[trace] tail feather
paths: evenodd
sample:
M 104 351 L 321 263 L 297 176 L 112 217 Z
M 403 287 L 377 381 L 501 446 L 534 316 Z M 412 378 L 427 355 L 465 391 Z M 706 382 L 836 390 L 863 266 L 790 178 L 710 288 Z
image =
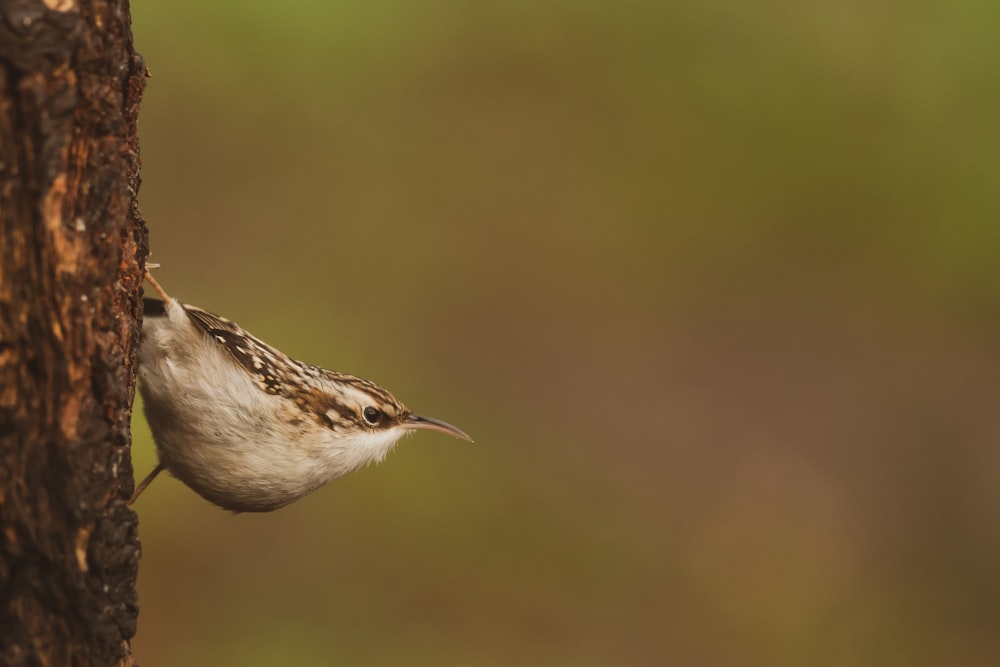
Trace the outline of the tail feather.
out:
M 161 300 L 144 296 L 143 303 L 143 313 L 144 317 L 157 317 L 166 315 L 165 307 L 165 303 Z

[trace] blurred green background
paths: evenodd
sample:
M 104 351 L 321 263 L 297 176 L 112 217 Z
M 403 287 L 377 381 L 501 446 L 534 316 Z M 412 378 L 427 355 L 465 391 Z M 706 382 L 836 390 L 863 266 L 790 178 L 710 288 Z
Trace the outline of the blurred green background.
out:
M 474 446 L 425 432 L 406 441 L 382 464 L 344 478 L 298 503 L 269 515 L 232 515 L 209 505 L 171 478 L 158 479 L 136 506 L 141 516 L 140 626 L 134 648 L 141 665 L 675 665 L 734 666 L 997 664 L 1000 659 L 1000 221 L 1000 42 L 995 37 L 1000 5 L 976 2 L 528 2 L 135 1 L 135 41 L 152 72 L 139 119 L 144 163 L 141 199 L 161 283 L 180 299 L 226 315 L 299 359 L 373 378 L 419 412 L 450 421 L 474 435 Z M 135 458 L 137 477 L 154 466 L 153 445 L 137 408 Z

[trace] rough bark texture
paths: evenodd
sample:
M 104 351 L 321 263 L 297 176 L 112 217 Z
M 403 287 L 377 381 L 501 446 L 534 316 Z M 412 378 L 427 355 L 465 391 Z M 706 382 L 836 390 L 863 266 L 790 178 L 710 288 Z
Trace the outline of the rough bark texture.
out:
M 145 69 L 132 47 L 129 8 L 124 0 L 0 0 L 0 665 L 132 665 L 129 642 L 135 631 L 137 612 L 135 586 L 139 554 L 136 516 L 125 503 L 131 491 L 130 426 L 140 314 L 141 268 L 147 253 L 146 231 L 136 205 L 139 168 L 136 120 Z

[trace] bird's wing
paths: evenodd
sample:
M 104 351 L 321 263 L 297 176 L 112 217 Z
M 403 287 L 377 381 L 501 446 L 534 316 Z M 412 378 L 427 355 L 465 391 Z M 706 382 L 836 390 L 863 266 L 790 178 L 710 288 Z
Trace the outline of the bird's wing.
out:
M 184 305 L 185 311 L 196 326 L 222 347 L 231 358 L 257 380 L 262 390 L 272 394 L 283 394 L 281 377 L 288 377 L 290 367 L 295 363 L 284 354 L 250 334 L 234 323 L 222 317 L 196 307 Z

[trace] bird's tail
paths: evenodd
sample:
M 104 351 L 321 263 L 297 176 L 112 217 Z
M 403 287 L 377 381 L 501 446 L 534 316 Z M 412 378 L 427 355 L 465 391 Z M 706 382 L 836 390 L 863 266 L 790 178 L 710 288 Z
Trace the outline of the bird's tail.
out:
M 144 297 L 143 302 L 143 313 L 144 317 L 161 317 L 166 315 L 165 302 L 159 299 Z

